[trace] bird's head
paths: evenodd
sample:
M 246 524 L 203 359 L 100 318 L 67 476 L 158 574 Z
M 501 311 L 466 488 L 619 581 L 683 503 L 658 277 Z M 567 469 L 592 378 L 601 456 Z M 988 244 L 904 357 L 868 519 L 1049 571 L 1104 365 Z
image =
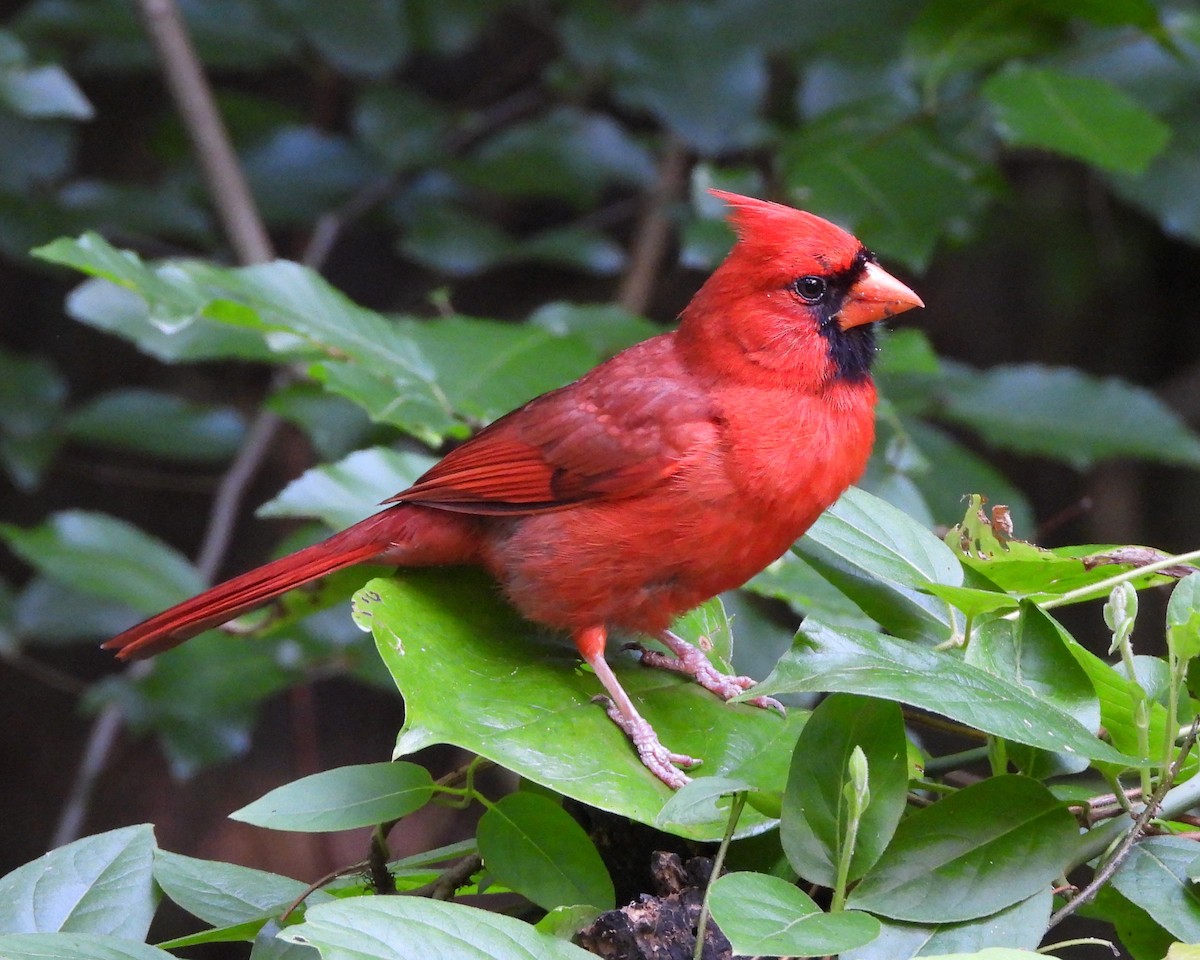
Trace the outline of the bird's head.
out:
M 723 371 L 776 382 L 793 382 L 805 389 L 840 380 L 852 382 L 867 379 L 875 350 L 872 323 L 924 304 L 915 293 L 884 270 L 859 240 L 834 224 L 815 215 L 774 203 L 713 189 L 712 193 L 730 205 L 729 219 L 739 237 L 733 249 L 685 309 L 679 335 L 690 345 L 706 344 L 702 352 L 721 365 Z

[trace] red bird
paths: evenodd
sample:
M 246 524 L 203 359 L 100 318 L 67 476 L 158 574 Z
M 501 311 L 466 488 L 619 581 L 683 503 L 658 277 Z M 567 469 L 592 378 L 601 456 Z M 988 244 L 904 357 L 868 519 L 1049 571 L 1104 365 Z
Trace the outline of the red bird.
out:
M 680 671 L 726 700 L 745 691 L 754 681 L 718 672 L 701 652 L 668 630 L 675 617 L 721 592 L 739 586 L 783 553 L 864 470 L 873 442 L 876 393 L 869 372 L 875 348 L 871 323 L 924 304 L 911 290 L 884 271 L 858 240 L 823 218 L 772 203 L 714 190 L 730 206 L 739 241 L 683 311 L 678 329 L 636 344 L 570 384 L 532 400 L 457 447 L 380 512 L 315 545 L 242 574 L 131 628 L 105 643 L 126 660 L 163 651 L 315 578 L 364 561 L 402 566 L 480 564 L 494 576 L 515 608 L 527 619 L 570 632 L 580 654 L 608 693 L 606 711 L 632 741 L 645 765 L 672 788 L 689 781 L 681 770 L 699 761 L 664 748 L 604 660 L 608 631 L 619 629 L 659 639 L 674 655 L 644 653 L 644 663 Z

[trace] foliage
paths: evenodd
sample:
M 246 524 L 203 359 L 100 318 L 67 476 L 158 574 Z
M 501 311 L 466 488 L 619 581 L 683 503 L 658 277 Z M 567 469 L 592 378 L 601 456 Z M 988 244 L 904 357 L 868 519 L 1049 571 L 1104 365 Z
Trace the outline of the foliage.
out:
M 1043 943 L 1090 864 L 1104 882 L 1093 907 L 1133 954 L 1200 938 L 1196 851 L 1184 816 L 1200 802 L 1189 724 L 1197 711 L 1200 579 L 1156 553 L 1123 545 L 1044 549 L 1011 536 L 1034 522 L 1026 499 L 962 438 L 977 435 L 995 451 L 1055 458 L 1077 468 L 1120 456 L 1200 467 L 1200 439 L 1150 391 L 1119 379 L 1026 362 L 982 370 L 938 357 L 919 331 L 899 329 L 883 338 L 880 440 L 869 474 L 748 589 L 789 606 L 766 613 L 736 595 L 704 605 L 675 628 L 765 680 L 757 689 L 793 704 L 788 716 L 731 704 L 615 651 L 612 665 L 665 740 L 705 758 L 695 782 L 671 797 L 591 700 L 598 686 L 556 639 L 536 634 L 471 573 L 353 571 L 244 624 L 253 641 L 210 634 L 164 656 L 149 673 L 111 675 L 90 688 L 90 706 L 117 705 L 133 729 L 155 734 L 180 775 L 245 751 L 258 705 L 284 688 L 336 672 L 398 687 L 407 707 L 393 762 L 340 767 L 280 787 L 233 815 L 265 829 L 325 832 L 376 826 L 367 864 L 313 892 L 295 879 L 162 850 L 147 824 L 82 838 L 0 878 L 0 956 L 161 958 L 200 942 L 244 942 L 253 957 L 586 957 L 565 938 L 616 903 L 608 866 L 570 810 L 599 809 L 717 849 L 738 866 L 709 887 L 706 908 L 738 952 L 881 958 L 932 956 L 1026 957 Z M 1054 3 L 929 0 L 647 2 L 630 11 L 581 0 L 556 5 L 226 0 L 182 4 L 206 67 L 242 78 L 219 93 L 266 223 L 281 240 L 362 223 L 393 249 L 430 304 L 396 315 L 362 307 L 311 266 L 289 261 L 229 267 L 175 119 L 156 115 L 139 144 L 154 173 L 128 182 L 76 166 L 84 123 L 105 119 L 83 91 L 149 75 L 154 61 L 123 0 L 33 0 L 0 33 L 0 251 L 86 275 L 66 299 L 69 316 L 166 364 L 255 363 L 278 371 L 264 405 L 300 428 L 323 458 L 259 511 L 348 525 L 423 471 L 435 451 L 659 328 L 628 308 L 527 299 L 491 318 L 457 313 L 459 294 L 515 265 L 565 273 L 575 283 L 605 283 L 631 266 L 622 231 L 631 195 L 668 198 L 657 211 L 679 230 L 681 265 L 711 266 L 731 240 L 706 185 L 782 196 L 851 226 L 886 260 L 924 271 L 941 249 L 970 241 L 1004 202 L 1013 166 L 1034 149 L 1086 166 L 1097 188 L 1134 205 L 1167 233 L 1200 242 L 1194 153 L 1200 130 L 1200 16 L 1190 7 L 1130 0 Z M 0 538 L 34 573 L 20 588 L 0 588 L 0 650 L 22 653 L 99 638 L 198 589 L 203 577 L 188 559 L 137 526 L 84 509 L 57 511 L 35 526 L 0 525 Z M 248 434 L 234 405 L 134 387 L 76 398 L 52 359 L 0 351 L 0 464 L 17 489 L 35 491 L 70 443 L 185 464 L 227 462 Z M 455 89 L 451 67 L 464 69 L 504 17 L 517 35 L 551 38 L 531 87 L 493 100 Z M 435 803 L 483 806 L 476 835 L 456 846 L 387 863 L 386 827 Z M 324 124 L 268 92 L 273 70 L 335 79 L 345 122 Z M 466 863 L 449 893 L 524 898 L 519 918 L 432 898 L 368 896 L 425 890 Z M 162 896 L 198 918 L 198 933 L 153 947 L 144 942 Z M 441 781 L 405 757 L 432 743 L 455 744 L 479 758 Z M 1059 606 L 1108 599 L 1077 622 L 1114 639 L 1110 658 L 1096 656 L 1055 617 Z M 1135 589 L 1172 589 L 1165 626 L 1137 619 Z M 497 800 L 475 782 L 486 763 L 518 773 L 521 789 Z M 690 172 L 671 194 L 670 159 L 681 155 Z M 307 615 L 353 598 L 353 617 Z M 1013 508 L 987 517 L 975 491 Z M 943 541 L 929 530 L 959 520 Z

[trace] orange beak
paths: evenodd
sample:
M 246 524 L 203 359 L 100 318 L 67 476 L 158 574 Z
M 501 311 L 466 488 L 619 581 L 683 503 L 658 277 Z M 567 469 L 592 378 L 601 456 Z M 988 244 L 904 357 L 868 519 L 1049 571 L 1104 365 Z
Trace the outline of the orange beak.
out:
M 843 330 L 888 318 L 916 307 L 923 307 L 924 303 L 912 290 L 874 263 L 867 263 L 864 274 L 851 288 L 837 317 L 838 324 Z

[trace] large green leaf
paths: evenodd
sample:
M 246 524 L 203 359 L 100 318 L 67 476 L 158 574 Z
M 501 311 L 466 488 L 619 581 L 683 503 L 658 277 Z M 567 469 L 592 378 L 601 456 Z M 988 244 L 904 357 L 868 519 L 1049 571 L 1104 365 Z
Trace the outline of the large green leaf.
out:
M 145 939 L 157 903 L 151 876 L 155 841 L 150 824 L 122 828 L 74 841 L 20 867 L 0 879 L 0 933 L 44 933 L 63 932 L 109 935 L 140 941 Z
M 953 953 L 971 954 L 986 947 L 1002 947 L 1018 950 L 1035 951 L 1043 939 L 1051 911 L 1053 898 L 1048 886 L 1031 897 L 989 915 L 964 922 L 920 924 L 893 920 L 882 920 L 880 936 L 866 946 L 844 953 L 841 960 L 897 960 Z
M 844 789 L 849 778 L 848 762 L 855 747 L 863 749 L 868 764 L 870 801 L 861 818 L 848 877 L 853 882 L 875 863 L 887 845 L 906 807 L 908 780 L 907 745 L 900 708 L 895 703 L 836 693 L 817 706 L 802 731 L 792 760 L 780 824 L 781 840 L 791 866 L 805 879 L 832 888 L 836 881 L 840 851 L 845 847 L 849 805 Z
M 1146 838 L 1137 844 L 1113 876 L 1112 884 L 1116 890 L 1145 911 L 1160 925 L 1182 941 L 1192 943 L 1200 942 L 1200 894 L 1189 877 L 1189 869 L 1196 858 L 1196 846 L 1194 841 L 1181 837 L 1162 836 Z
M 67 418 L 66 429 L 76 439 L 112 448 L 185 461 L 205 461 L 231 458 L 237 452 L 245 432 L 245 420 L 231 407 L 193 405 L 175 395 L 150 390 L 130 388 L 114 390 L 94 398 Z
M 305 903 L 310 905 L 330 900 L 330 895 L 321 890 L 311 891 L 308 884 L 276 874 L 228 863 L 198 859 L 162 850 L 155 850 L 153 871 L 155 881 L 171 900 L 204 922 L 216 928 L 248 923 L 250 928 L 236 938 L 253 940 L 253 928 L 280 912 L 308 891 Z
M 537 931 L 532 925 L 500 914 L 460 904 L 417 898 L 393 897 L 361 897 L 341 902 L 318 905 L 309 910 L 304 923 L 287 929 L 278 935 L 289 943 L 313 945 L 324 960 L 430 960 L 431 956 L 461 960 L 594 960 L 594 955 L 562 939 Z
M 9 525 L 0 526 L 0 535 L 20 557 L 47 576 L 66 583 L 76 589 L 123 602 L 143 613 L 154 613 L 202 590 L 203 582 L 188 561 L 172 549 L 132 525 L 103 514 L 83 511 L 64 511 L 54 515 L 39 527 L 23 529 Z
M 929 594 L 925 589 L 931 584 L 962 584 L 962 568 L 949 549 L 930 532 L 900 510 L 860 489 L 851 488 L 820 517 L 794 548 L 797 553 L 873 619 L 898 636 L 944 641 L 960 630 L 961 617 L 944 601 Z
M 1011 144 L 1052 150 L 1110 170 L 1138 174 L 1168 144 L 1170 128 L 1113 85 L 1102 79 L 1067 74 L 1056 70 L 1015 64 L 986 81 L 982 92 L 995 111 L 998 133 Z
M 173 955 L 156 947 L 124 937 L 92 933 L 34 933 L 30 934 L 0 934 L 0 955 L 7 960 L 172 960 Z
M 248 805 L 230 814 L 233 819 L 272 829 L 309 832 L 330 832 L 380 824 L 401 818 L 421 808 L 432 797 L 434 786 L 428 771 L 423 767 L 408 762 L 363 764 L 340 767 L 316 773 L 275 789 Z
M 928 649 L 879 634 L 847 628 L 833 629 L 810 618 L 803 626 L 792 649 L 781 659 L 774 672 L 755 689 L 768 696 L 784 693 L 841 691 L 894 700 L 952 718 L 976 729 L 1030 746 L 1101 760 L 1130 764 L 1135 762 L 1102 741 L 1053 704 L 1041 700 L 1024 687 L 1007 682 L 963 661 L 951 652 Z
M 809 897 L 794 885 L 780 878 L 760 873 L 736 872 L 720 877 L 711 885 L 710 902 L 713 917 L 739 956 L 820 956 L 838 954 L 870 942 L 878 935 L 880 927 L 877 918 L 855 911 L 826 913 Z
M 382 501 L 409 486 L 436 461 L 431 457 L 411 452 L 399 452 L 385 447 L 375 447 L 354 452 L 336 463 L 310 469 L 289 484 L 274 498 L 259 508 L 258 515 L 264 517 L 317 517 L 334 529 L 342 529 L 378 511 Z
M 1064 873 L 1077 847 L 1078 826 L 1066 806 L 1034 779 L 1007 775 L 982 780 L 912 814 L 902 822 L 887 850 L 850 896 L 848 906 L 897 919 L 924 922 L 955 922 L 987 915 L 1033 896 Z
M 1116 378 L 1097 378 L 1072 369 L 1025 364 L 999 366 L 954 377 L 952 390 L 947 391 L 937 415 L 974 428 L 997 447 L 1065 459 L 1083 467 L 1106 457 L 1129 456 L 1193 466 L 1200 464 L 1200 440 L 1184 423 L 1178 415 L 1149 391 Z
M 292 17 L 295 25 L 305 38 L 329 63 L 340 71 L 352 75 L 385 75 L 399 67 L 408 51 L 409 42 L 408 29 L 410 19 L 401 0 L 373 0 L 332 6 L 319 0 L 278 0 L 277 5 Z
M 397 742 L 397 756 L 443 741 L 475 752 L 578 801 L 653 825 L 670 791 L 642 765 L 628 741 L 592 699 L 603 691 L 595 677 L 579 668 L 574 649 L 522 620 L 496 597 L 495 585 L 482 574 L 467 570 L 410 570 L 393 580 L 372 580 L 355 598 L 355 621 L 374 633 L 379 651 L 406 700 L 406 720 Z M 679 675 L 640 667 L 630 655 L 612 651 L 609 658 L 620 681 L 669 748 L 701 757 L 705 765 L 694 774 L 730 776 L 771 792 L 780 790 L 803 717 L 798 711 L 785 720 L 771 711 L 723 702 Z M 723 835 L 725 817 L 677 829 L 681 834 L 709 839 Z M 741 828 L 753 832 L 767 822 L 757 811 L 746 811 Z M 588 745 L 586 750 L 574 749 L 565 738 Z
M 480 819 L 477 830 L 479 852 L 489 873 L 501 883 L 547 910 L 563 906 L 586 905 L 609 911 L 615 906 L 613 883 L 593 843 L 581 826 L 555 801 L 538 793 L 523 791 L 510 794 L 488 808 Z

